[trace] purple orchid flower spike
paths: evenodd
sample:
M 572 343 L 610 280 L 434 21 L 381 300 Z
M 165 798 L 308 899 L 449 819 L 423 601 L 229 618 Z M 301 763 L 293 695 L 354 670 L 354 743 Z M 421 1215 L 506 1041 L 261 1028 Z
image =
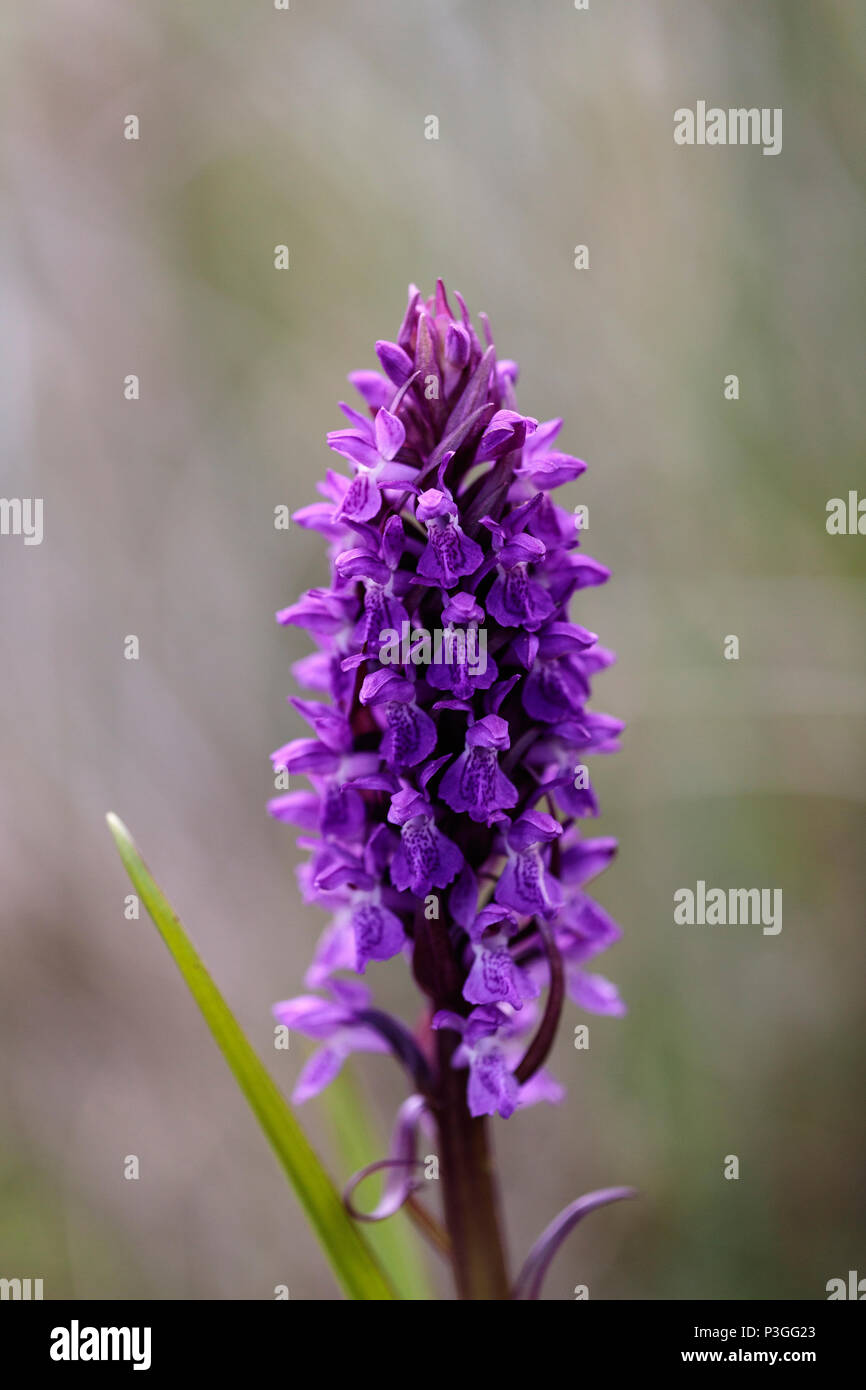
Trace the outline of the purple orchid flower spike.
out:
M 321 1092 L 353 1052 L 387 1052 L 404 1067 L 411 1093 L 397 1118 L 391 1154 L 354 1177 L 345 1200 L 358 1219 L 384 1219 L 405 1202 L 417 1218 L 415 1139 L 422 1119 L 436 1126 L 445 1230 L 435 1239 L 451 1256 L 460 1298 L 534 1297 L 557 1242 L 600 1194 L 581 1199 L 534 1252 L 514 1291 L 507 1275 L 490 1150 L 490 1117 L 509 1118 L 539 1102 L 559 1103 L 565 1088 L 545 1070 L 564 1007 L 617 1017 L 625 1008 L 613 983 L 586 968 L 620 937 L 619 929 L 585 887 L 613 858 L 615 841 L 578 833 L 600 811 L 596 788 L 586 776 L 585 758 L 615 750 L 623 724 L 590 708 L 592 680 L 615 659 L 568 610 L 587 590 L 608 580 L 609 570 L 583 552 L 575 514 L 552 499 L 556 489 L 580 478 L 586 464 L 557 447 L 561 422 L 522 414 L 516 401 L 517 364 L 498 356 L 486 318 L 477 332 L 461 296 L 449 297 L 441 280 L 429 300 L 413 285 L 397 336 L 376 342 L 379 369 L 349 374 L 362 408 L 342 404 L 346 424 L 327 439 L 346 467 L 328 470 L 315 501 L 295 513 L 296 522 L 326 538 L 330 579 L 278 613 L 278 622 L 306 630 L 315 649 L 292 667 L 310 697 L 290 702 L 310 728 L 273 754 L 273 767 L 309 785 L 281 787 L 268 806 L 275 820 L 295 825 L 308 860 L 297 872 L 302 896 L 329 914 L 305 981 L 311 993 L 275 1006 L 278 1019 L 320 1044 L 297 1081 L 299 1101 Z M 407 1024 L 376 1006 L 371 991 L 384 969 L 410 971 L 424 1006 Z M 354 1190 L 365 1175 L 385 1173 L 383 1198 L 366 1216 L 354 1207 Z

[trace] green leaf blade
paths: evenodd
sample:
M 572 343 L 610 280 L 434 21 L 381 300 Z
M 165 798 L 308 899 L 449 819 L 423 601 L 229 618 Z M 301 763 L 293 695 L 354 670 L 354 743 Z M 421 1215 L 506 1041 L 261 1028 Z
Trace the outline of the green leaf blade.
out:
M 349 1216 L 336 1189 L 288 1105 L 245 1036 L 207 970 L 175 912 L 144 863 L 125 825 L 110 812 L 106 819 L 125 869 L 168 949 L 291 1184 L 346 1294 L 354 1300 L 392 1300 L 396 1296 L 355 1223 Z

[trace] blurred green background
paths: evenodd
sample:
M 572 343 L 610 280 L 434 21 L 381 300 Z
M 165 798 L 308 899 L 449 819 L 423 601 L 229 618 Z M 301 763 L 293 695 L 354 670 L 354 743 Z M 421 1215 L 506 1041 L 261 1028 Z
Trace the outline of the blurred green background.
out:
M 0 76 L 3 495 L 45 498 L 44 544 L 0 538 L 0 917 L 0 1275 L 44 1277 L 46 1297 L 269 1298 L 280 1283 L 297 1299 L 337 1296 L 311 1235 L 149 922 L 124 920 L 126 882 L 102 818 L 112 808 L 126 820 L 253 1040 L 287 1090 L 302 1064 L 302 1048 L 273 1052 L 270 1003 L 298 992 L 322 918 L 298 900 L 291 833 L 266 818 L 270 750 L 303 730 L 284 700 L 305 635 L 276 628 L 272 612 L 327 575 L 319 537 L 273 529 L 273 507 L 311 502 L 349 369 L 375 365 L 372 341 L 395 336 L 410 279 L 430 291 L 438 274 L 490 315 L 500 352 L 521 361 L 520 406 L 538 418 L 564 414 L 563 444 L 591 466 L 566 499 L 590 507 L 587 549 L 614 569 L 613 583 L 583 596 L 575 614 L 619 651 L 619 664 L 597 681 L 595 705 L 629 721 L 622 754 L 593 766 L 607 832 L 622 846 L 597 895 L 624 926 L 624 941 L 601 963 L 630 1003 L 624 1021 L 567 1014 L 553 1070 L 569 1086 L 567 1103 L 494 1124 L 514 1262 L 563 1203 L 594 1186 L 631 1182 L 642 1198 L 593 1216 L 556 1259 L 545 1297 L 568 1300 L 579 1282 L 596 1298 L 824 1298 L 827 1279 L 865 1268 L 863 1088 L 866 538 L 827 536 L 826 500 L 866 486 L 861 440 L 864 346 L 864 9 L 853 0 L 664 3 L 474 0 L 256 3 L 49 1 L 5 6 Z M 783 888 L 784 931 L 674 927 L 672 893 L 702 878 L 710 885 Z M 676 147 L 672 112 L 696 103 L 784 108 L 783 149 Z M 360 1082 L 384 1133 L 405 1090 L 388 1059 L 366 1059 Z M 341 1151 L 325 1108 L 312 1104 L 305 1117 L 341 1179 L 382 1142 L 352 1133 L 354 1154 Z M 411 1015 L 414 994 L 401 961 L 371 971 L 378 1001 Z M 588 1053 L 570 1045 L 580 1021 L 591 1023 Z M 141 400 L 123 400 L 126 374 L 140 375 Z M 275 244 L 290 246 L 290 271 L 273 269 Z M 140 661 L 123 660 L 125 635 L 140 637 Z M 139 1156 L 140 1181 L 123 1180 L 125 1155 Z M 128 113 L 140 117 L 140 141 L 122 139 Z M 723 660 L 726 635 L 740 637 L 740 661 Z M 740 1180 L 723 1179 L 725 1155 L 739 1155 Z M 726 374 L 739 375 L 740 400 L 723 399 Z M 589 245 L 590 269 L 573 269 L 576 244 Z M 440 140 L 424 139 L 426 115 L 439 116 Z

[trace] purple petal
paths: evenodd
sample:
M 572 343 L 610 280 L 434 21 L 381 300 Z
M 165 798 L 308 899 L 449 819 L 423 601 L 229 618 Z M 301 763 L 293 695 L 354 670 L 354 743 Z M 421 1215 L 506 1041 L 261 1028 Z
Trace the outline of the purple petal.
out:
M 516 1109 L 519 1098 L 519 1087 L 513 1075 L 508 1069 L 504 1056 L 499 1049 L 491 1048 L 470 1062 L 470 1068 L 467 1095 L 470 1112 L 475 1117 L 499 1113 L 503 1118 L 508 1118 Z
M 361 370 L 349 373 L 348 379 L 365 401 L 372 408 L 381 408 L 387 406 L 393 395 L 393 386 L 377 372 Z
M 400 419 L 393 415 L 386 409 L 381 409 L 377 413 L 374 424 L 376 444 L 381 457 L 387 460 L 392 460 L 404 443 L 406 436 L 406 430 Z
M 381 961 L 390 959 L 401 951 L 406 941 L 403 925 L 398 917 L 380 904 L 368 902 L 359 906 L 351 915 L 356 944 L 356 960 L 355 967 L 360 973 L 364 973 L 368 960 Z
M 560 876 L 563 882 L 571 884 L 582 885 L 602 872 L 608 865 L 617 852 L 618 844 L 617 839 L 610 837 L 598 837 L 600 838 L 580 840 L 562 850 L 560 862 Z
M 573 971 L 567 967 L 566 975 L 568 995 L 574 1003 L 590 1012 L 600 1015 L 620 1017 L 626 1015 L 627 1009 L 614 984 L 601 975 L 592 975 L 577 971 Z
M 398 1110 L 388 1158 L 367 1165 L 352 1177 L 344 1192 L 344 1203 L 354 1219 L 365 1222 L 378 1222 L 395 1214 L 414 1191 L 423 1185 L 423 1162 L 417 1158 L 417 1133 L 428 1104 L 424 1097 L 415 1094 L 408 1098 Z M 356 1190 L 366 1177 L 379 1172 L 386 1172 L 387 1176 L 379 1203 L 369 1212 L 361 1212 L 354 1204 L 353 1197 Z
M 404 350 L 395 343 L 381 340 L 375 343 L 376 352 L 385 373 L 396 386 L 402 386 L 413 373 L 413 361 Z
M 338 1075 L 345 1058 L 343 1053 L 335 1049 L 326 1047 L 318 1050 L 307 1060 L 300 1074 L 292 1095 L 293 1103 L 299 1105 L 318 1094 L 328 1086 Z
M 547 591 L 535 580 L 527 575 L 524 568 L 518 566 L 498 575 L 487 597 L 486 603 L 489 614 L 505 627 L 521 627 L 534 632 L 554 613 L 554 603 Z
M 511 1296 L 516 1300 L 538 1300 L 545 1275 L 558 1249 L 574 1227 L 590 1212 L 602 1206 L 638 1195 L 633 1188 L 617 1187 L 598 1190 L 585 1195 L 564 1208 L 545 1230 L 532 1248 L 518 1276 Z
M 387 704 L 388 729 L 382 741 L 382 751 L 390 767 L 398 769 L 412 768 L 428 757 L 435 746 L 437 738 L 437 729 L 431 717 L 412 703 L 392 701 Z
M 381 496 L 375 480 L 369 472 L 359 472 L 352 481 L 346 494 L 338 514 L 356 521 L 364 521 L 372 519 L 378 513 L 381 503 Z

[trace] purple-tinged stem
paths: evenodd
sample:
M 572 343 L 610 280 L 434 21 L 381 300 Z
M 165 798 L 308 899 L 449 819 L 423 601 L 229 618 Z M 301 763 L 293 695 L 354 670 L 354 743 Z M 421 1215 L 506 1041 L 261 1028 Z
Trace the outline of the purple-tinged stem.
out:
M 437 1048 L 441 1070 L 441 1104 L 437 1114 L 441 1149 L 440 1164 L 446 1227 L 449 1232 L 458 1298 L 462 1300 L 499 1301 L 511 1298 L 499 1219 L 499 1206 L 487 1119 L 471 1117 L 466 1100 L 466 1071 L 450 1068 L 451 1054 L 460 1041 L 448 1029 L 438 1033 Z
M 511 1296 L 500 1222 L 499 1205 L 487 1120 L 470 1115 L 466 1097 L 467 1071 L 451 1067 L 452 1057 L 461 1040 L 451 1029 L 442 1029 L 436 1033 L 437 1081 L 433 1106 L 439 1132 L 441 1176 L 445 1225 L 449 1237 L 458 1299 L 473 1301 L 505 1301 Z M 445 923 L 426 920 L 421 912 L 416 916 L 414 968 L 419 982 L 432 999 L 435 1008 L 465 1012 L 460 973 Z

